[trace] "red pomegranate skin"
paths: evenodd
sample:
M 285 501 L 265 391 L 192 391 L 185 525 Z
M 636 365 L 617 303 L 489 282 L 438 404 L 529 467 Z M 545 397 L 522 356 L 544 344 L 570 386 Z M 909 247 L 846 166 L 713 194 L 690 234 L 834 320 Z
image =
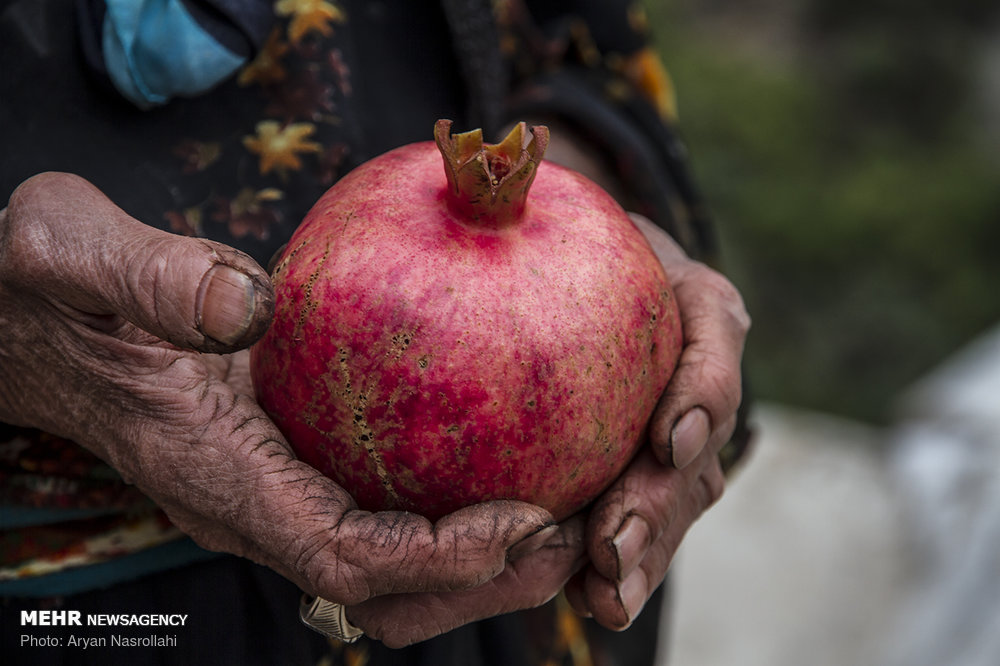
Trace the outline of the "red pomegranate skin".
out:
M 367 162 L 343 178 L 318 201 L 291 240 L 275 268 L 276 310 L 269 332 L 252 349 L 252 374 L 257 397 L 299 456 L 348 490 L 363 510 L 412 510 L 433 520 L 466 505 L 492 499 L 518 499 L 541 505 L 560 520 L 583 508 L 621 473 L 645 438 L 647 422 L 676 365 L 683 339 L 674 299 L 663 269 L 640 232 L 610 195 L 580 174 L 540 160 L 523 214 L 508 221 L 470 219 L 449 203 L 449 184 L 438 146 L 425 142 L 404 146 Z

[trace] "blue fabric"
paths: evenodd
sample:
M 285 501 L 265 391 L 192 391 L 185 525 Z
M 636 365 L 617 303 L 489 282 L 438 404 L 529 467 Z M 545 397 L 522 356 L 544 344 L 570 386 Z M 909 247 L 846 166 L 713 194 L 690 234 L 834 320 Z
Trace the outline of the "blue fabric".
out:
M 147 109 L 164 104 L 174 96 L 192 96 L 205 92 L 232 75 L 243 65 L 246 59 L 225 48 L 198 24 L 179 0 L 106 0 L 106 10 L 103 27 L 102 47 L 105 66 L 112 82 L 121 93 L 140 108 Z
M 99 589 L 184 565 L 225 556 L 221 553 L 216 553 L 202 549 L 187 537 L 104 562 L 78 567 L 40 576 L 0 581 L 0 597 L 44 597 L 65 596 Z

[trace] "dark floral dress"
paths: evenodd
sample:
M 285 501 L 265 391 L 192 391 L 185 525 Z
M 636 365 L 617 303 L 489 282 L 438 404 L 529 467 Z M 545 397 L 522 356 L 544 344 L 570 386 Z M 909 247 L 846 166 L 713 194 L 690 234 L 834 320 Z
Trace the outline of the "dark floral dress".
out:
M 127 0 L 9 0 L 0 4 L 0 138 L 0 200 L 5 200 L 21 180 L 47 169 L 84 175 L 133 217 L 180 234 L 209 237 L 241 248 L 265 265 L 320 194 L 354 166 L 399 144 L 429 139 L 436 118 L 454 118 L 459 130 L 480 126 L 495 134 L 503 124 L 522 118 L 553 118 L 596 146 L 629 186 L 623 203 L 662 224 L 696 256 L 712 260 L 714 244 L 701 202 L 685 168 L 683 148 L 672 129 L 675 110 L 670 79 L 649 46 L 639 3 L 585 1 L 416 2 L 401 0 L 182 0 L 176 29 L 216 48 L 218 66 L 201 80 L 182 73 L 165 81 L 157 78 L 158 64 L 124 66 L 111 46 L 147 36 L 142 19 L 127 12 Z M 156 658 L 202 662 L 211 653 L 226 663 L 427 664 L 650 664 L 658 636 L 658 596 L 631 630 L 615 635 L 575 616 L 561 597 L 543 608 L 472 625 L 407 650 L 394 651 L 364 640 L 354 645 L 328 644 L 296 624 L 293 588 L 251 564 L 199 550 L 149 501 L 100 460 L 71 442 L 37 431 L 0 424 L 0 587 L 6 609 L 121 605 L 134 596 L 199 609 L 199 580 L 212 578 L 214 599 L 253 585 L 270 592 L 246 603 L 238 623 L 206 636 L 189 629 L 190 655 L 179 649 Z M 270 634 L 276 647 L 243 652 L 249 639 Z M 187 58 L 179 39 L 170 41 L 168 64 Z M 5 618 L 4 646 L 14 639 Z

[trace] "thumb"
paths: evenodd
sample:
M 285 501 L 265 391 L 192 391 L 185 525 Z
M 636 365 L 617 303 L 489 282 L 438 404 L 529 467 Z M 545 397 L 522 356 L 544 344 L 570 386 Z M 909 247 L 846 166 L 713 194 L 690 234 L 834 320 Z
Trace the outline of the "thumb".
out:
M 248 256 L 220 243 L 175 235 L 148 226 L 129 216 L 86 180 L 70 174 L 46 173 L 27 180 L 11 195 L 4 227 L 4 273 L 57 303 L 90 315 L 117 315 L 144 330 L 177 346 L 208 352 L 229 352 L 249 345 L 265 332 L 273 312 L 273 289 L 264 270 Z

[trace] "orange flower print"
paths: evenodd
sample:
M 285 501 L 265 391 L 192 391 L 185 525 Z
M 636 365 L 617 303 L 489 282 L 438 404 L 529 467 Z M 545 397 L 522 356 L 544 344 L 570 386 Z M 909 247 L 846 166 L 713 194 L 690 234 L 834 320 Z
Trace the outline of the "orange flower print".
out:
M 302 165 L 300 154 L 321 152 L 320 144 L 306 140 L 316 129 L 313 123 L 294 123 L 283 126 L 277 121 L 265 120 L 256 124 L 256 135 L 244 137 L 243 142 L 246 149 L 260 156 L 259 169 L 261 175 L 265 175 L 274 170 L 283 175 L 287 170 L 299 170 Z
M 344 21 L 345 16 L 342 10 L 327 0 L 277 0 L 274 6 L 275 12 L 282 17 L 292 17 L 288 25 L 289 40 L 294 44 L 298 44 L 303 37 L 311 31 L 315 31 L 325 36 L 331 35 L 332 31 L 331 22 L 340 23 Z
M 226 224 L 231 235 L 236 238 L 241 238 L 249 234 L 260 240 L 267 240 L 270 236 L 270 227 L 279 222 L 280 214 L 268 204 L 283 199 L 283 192 L 274 188 L 266 188 L 255 192 L 249 188 L 244 188 L 231 200 L 220 197 L 215 198 L 212 219 Z
M 651 48 L 644 48 L 625 60 L 623 68 L 625 75 L 655 107 L 662 117 L 669 121 L 676 121 L 678 117 L 677 108 L 677 102 L 672 79 L 657 52 Z
M 220 159 L 222 149 L 221 144 L 217 142 L 202 142 L 191 139 L 185 139 L 173 149 L 173 154 L 183 161 L 183 173 L 194 173 L 204 171 Z
M 263 47 L 251 63 L 242 69 L 237 80 L 240 85 L 245 86 L 255 83 L 265 86 L 277 83 L 285 79 L 287 73 L 282 64 L 283 57 L 291 47 L 281 39 L 281 29 L 276 27 L 272 31 Z
M 172 210 L 166 212 L 164 216 L 173 232 L 189 236 L 203 236 L 202 217 L 201 210 L 197 207 L 192 207 L 179 211 Z

